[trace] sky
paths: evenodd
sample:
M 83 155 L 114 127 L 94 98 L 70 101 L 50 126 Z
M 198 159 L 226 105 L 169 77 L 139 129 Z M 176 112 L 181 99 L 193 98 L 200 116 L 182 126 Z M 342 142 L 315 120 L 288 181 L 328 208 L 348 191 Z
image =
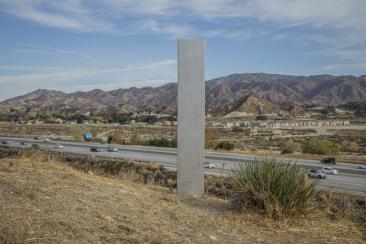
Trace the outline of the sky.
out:
M 150 0 L 0 0 L 0 101 L 41 88 L 71 92 L 79 90 L 86 91 L 97 88 L 105 90 L 134 87 L 157 86 L 170 82 L 176 82 L 177 76 L 176 49 L 178 38 L 202 38 L 206 40 L 206 78 L 210 79 L 235 73 L 254 73 L 258 72 L 299 75 L 331 74 L 336 75 L 366 75 L 366 0 L 360 0 Z

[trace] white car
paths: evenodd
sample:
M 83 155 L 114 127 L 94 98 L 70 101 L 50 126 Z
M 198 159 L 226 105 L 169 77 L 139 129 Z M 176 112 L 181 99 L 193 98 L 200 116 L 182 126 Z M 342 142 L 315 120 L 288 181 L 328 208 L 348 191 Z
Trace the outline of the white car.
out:
M 309 168 L 308 173 L 309 178 L 320 179 L 324 179 L 326 178 L 326 174 L 319 170 L 315 169 L 310 169 Z
M 204 162 L 204 168 L 212 169 L 215 168 L 215 164 L 213 163 L 208 162 Z
M 335 175 L 339 174 L 338 170 L 334 169 L 330 167 L 323 167 L 322 170 L 322 172 L 326 174 Z
M 56 144 L 54 148 L 57 149 L 63 149 L 64 147 L 64 146 L 60 144 Z
M 108 147 L 107 150 L 109 152 L 116 152 L 119 150 L 115 147 Z
M 52 141 L 49 139 L 45 139 L 44 138 L 43 142 L 47 143 Z
M 360 169 L 366 169 L 366 165 L 361 165 L 357 168 Z

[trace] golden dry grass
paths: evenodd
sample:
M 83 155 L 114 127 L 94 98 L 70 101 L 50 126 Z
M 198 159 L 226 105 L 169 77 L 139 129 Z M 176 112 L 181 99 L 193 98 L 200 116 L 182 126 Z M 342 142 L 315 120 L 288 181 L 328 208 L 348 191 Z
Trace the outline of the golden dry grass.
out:
M 292 158 L 296 161 L 298 159 L 321 160 L 327 157 L 334 157 L 334 155 L 324 155 L 312 154 L 297 152 L 288 154 L 284 154 L 276 153 L 270 150 L 258 150 L 254 151 L 250 150 L 242 150 L 236 149 L 229 152 L 232 152 L 230 153 L 248 154 L 257 156 L 262 157 L 260 156 L 272 157 L 277 158 L 275 157 L 286 158 Z M 335 156 L 338 162 L 354 164 L 363 164 L 366 160 L 366 155 L 347 155 L 341 154 Z M 226 152 L 228 151 L 220 150 L 216 151 Z
M 105 177 L 79 171 L 43 155 L 26 156 L 28 157 L 0 159 L 0 243 L 192 243 L 333 243 L 365 243 L 365 231 L 359 224 L 346 219 L 329 219 L 325 213 L 319 212 L 305 218 L 274 221 L 264 217 L 255 212 L 239 213 L 229 208 L 230 204 L 224 200 L 207 196 L 199 200 L 177 201 L 174 191 L 162 187 L 135 183 L 133 175 L 122 177 Z

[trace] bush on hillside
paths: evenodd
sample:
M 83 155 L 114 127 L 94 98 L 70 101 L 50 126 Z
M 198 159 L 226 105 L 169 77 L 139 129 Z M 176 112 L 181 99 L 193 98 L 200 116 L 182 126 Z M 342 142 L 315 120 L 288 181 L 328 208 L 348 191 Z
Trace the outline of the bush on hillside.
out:
M 289 140 L 282 142 L 281 147 L 282 151 L 280 151 L 284 154 L 288 153 L 292 153 L 296 152 L 300 150 L 300 144 L 297 142 L 292 141 L 294 140 Z
M 267 215 L 273 218 L 278 218 L 282 216 L 292 216 L 305 214 L 312 209 L 315 189 L 315 182 L 309 179 L 306 172 L 295 164 L 283 163 L 273 158 L 259 158 L 246 163 L 240 164 L 239 168 L 233 170 L 229 178 L 234 191 L 233 198 L 233 202 L 236 207 L 241 210 L 252 207 L 260 209 Z
M 339 154 L 341 147 L 339 144 L 326 140 L 315 139 L 311 139 L 304 143 L 303 148 L 303 152 L 306 153 L 318 154 L 329 155 L 335 155 Z
M 232 127 L 232 132 L 236 132 L 237 133 L 246 131 L 243 129 L 245 128 L 237 127 L 239 126 L 236 126 Z
M 169 140 L 165 138 L 153 138 L 155 139 L 151 139 L 145 142 L 144 145 L 148 146 L 165 147 L 169 147 L 176 148 L 177 146 L 177 142 L 175 138 Z
M 219 149 L 228 150 L 228 151 L 233 150 L 235 146 L 234 145 L 233 143 L 226 141 L 222 141 L 224 142 L 220 142 L 216 145 L 215 150 Z

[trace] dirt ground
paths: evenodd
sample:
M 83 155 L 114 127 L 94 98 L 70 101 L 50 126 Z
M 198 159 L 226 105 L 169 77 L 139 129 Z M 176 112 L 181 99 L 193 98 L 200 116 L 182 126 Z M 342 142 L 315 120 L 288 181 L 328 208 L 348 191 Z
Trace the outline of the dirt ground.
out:
M 134 175 L 126 175 L 118 178 L 99 176 L 90 172 L 86 173 L 46 157 L 33 157 L 29 158 L 12 158 L 0 159 L 0 243 L 366 243 L 365 230 L 356 223 L 345 219 L 330 219 L 320 214 L 316 214 L 302 218 L 277 221 L 271 220 L 257 213 L 239 213 L 231 209 L 229 202 L 222 199 L 207 196 L 202 200 L 177 201 L 174 190 L 157 186 L 138 183 Z

